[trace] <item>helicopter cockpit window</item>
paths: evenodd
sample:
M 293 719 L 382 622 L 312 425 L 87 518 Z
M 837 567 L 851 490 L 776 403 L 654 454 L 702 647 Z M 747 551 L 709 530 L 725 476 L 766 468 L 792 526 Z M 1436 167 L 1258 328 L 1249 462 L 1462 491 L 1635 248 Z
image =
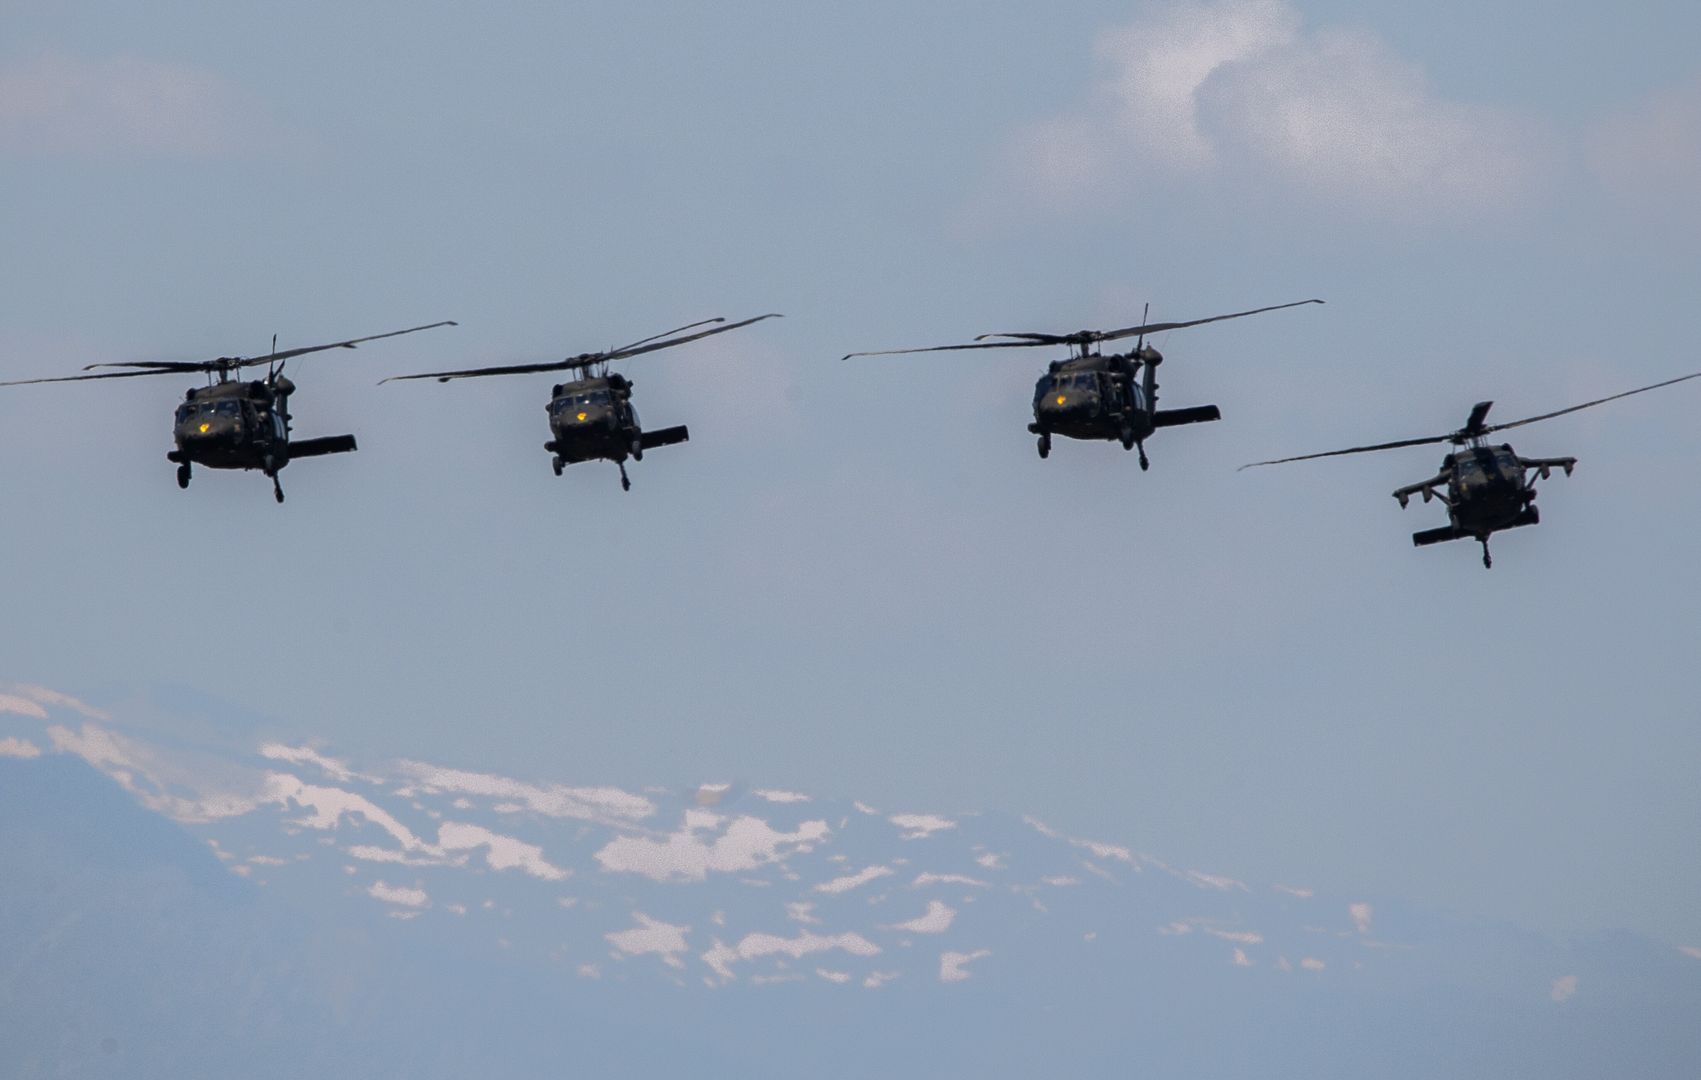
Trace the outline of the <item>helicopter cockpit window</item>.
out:
M 240 403 L 233 401 L 217 402 L 214 408 L 215 414 L 221 417 L 232 418 L 240 418 L 241 414 Z

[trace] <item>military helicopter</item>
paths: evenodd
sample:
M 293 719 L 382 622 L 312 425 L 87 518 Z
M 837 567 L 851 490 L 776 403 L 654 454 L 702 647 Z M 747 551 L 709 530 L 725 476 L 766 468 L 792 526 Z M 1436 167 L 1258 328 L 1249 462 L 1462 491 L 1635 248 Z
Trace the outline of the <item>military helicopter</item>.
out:
M 558 361 L 395 376 L 380 382 L 431 378 L 441 382 L 470 377 L 555 371 L 576 371 L 581 377 L 554 386 L 547 408 L 552 437 L 543 447 L 554 455 L 552 463 L 555 474 L 560 477 L 566 465 L 592 460 L 612 460 L 619 468 L 622 490 L 631 490 L 625 460 L 641 461 L 645 450 L 689 441 L 686 425 L 644 432 L 631 402 L 632 380 L 607 368 L 612 362 L 671 347 L 749 325 L 779 315 L 767 314 L 726 325 L 723 317 L 703 320 L 600 353 L 586 353 Z M 691 330 L 710 325 L 714 328 L 687 334 Z
M 1313 299 L 1183 322 L 1144 323 L 1116 330 L 1102 331 L 1085 330 L 1068 334 L 1030 333 L 981 334 L 970 344 L 850 353 L 841 359 L 863 356 L 894 355 L 928 352 L 1068 345 L 1070 357 L 1052 361 L 1036 385 L 1033 401 L 1034 420 L 1027 429 L 1036 436 L 1039 457 L 1049 457 L 1054 434 L 1076 439 L 1120 441 L 1125 450 L 1138 449 L 1141 470 L 1150 468 L 1143 443 L 1157 428 L 1220 420 L 1220 411 L 1215 404 L 1170 410 L 1157 409 L 1156 367 L 1164 361 L 1158 350 L 1144 344 L 1145 335 L 1325 301 Z M 1126 354 L 1103 354 L 1094 348 L 1098 343 L 1137 336 L 1135 348 Z
M 277 351 L 275 335 L 271 353 L 254 358 L 224 357 L 209 361 L 108 363 L 86 365 L 85 371 L 101 368 L 135 369 L 109 373 L 0 382 L 0 386 L 126 378 L 153 375 L 201 372 L 208 376 L 207 386 L 189 389 L 173 420 L 176 448 L 166 455 L 177 466 L 178 487 L 188 488 L 193 463 L 216 469 L 260 469 L 273 483 L 275 501 L 282 503 L 285 497 L 277 474 L 293 459 L 356 451 L 353 434 L 292 441 L 288 399 L 297 386 L 282 373 L 287 359 L 336 348 L 354 348 L 359 344 L 457 323 L 444 321 L 417 327 L 314 346 Z M 233 380 L 231 376 L 245 368 L 267 365 L 266 379 L 250 381 Z
M 1415 547 L 1472 537 L 1481 543 L 1484 567 L 1493 567 L 1488 538 L 1496 532 L 1540 523 L 1536 503 L 1535 479 L 1549 479 L 1552 469 L 1559 468 L 1569 477 L 1577 463 L 1575 457 L 1525 458 L 1518 456 L 1509 444 L 1486 445 L 1490 434 L 1559 416 L 1701 376 L 1698 372 L 1551 412 L 1501 424 L 1487 425 L 1483 422 L 1493 402 L 1479 402 L 1472 408 L 1464 427 L 1453 433 L 1252 463 L 1240 469 L 1268 465 L 1446 442 L 1458 448 L 1445 455 L 1436 477 L 1399 488 L 1392 493 L 1404 509 L 1413 495 L 1421 495 L 1425 502 L 1440 496 L 1448 509 L 1449 525 L 1417 532 L 1412 537 Z M 1446 486 L 1444 496 L 1436 489 Z

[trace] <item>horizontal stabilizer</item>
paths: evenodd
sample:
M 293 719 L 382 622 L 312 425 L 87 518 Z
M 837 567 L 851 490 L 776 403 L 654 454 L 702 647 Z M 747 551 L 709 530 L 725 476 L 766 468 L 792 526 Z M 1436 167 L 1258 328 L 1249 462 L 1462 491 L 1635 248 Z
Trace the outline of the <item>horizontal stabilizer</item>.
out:
M 1157 410 L 1153 417 L 1153 426 L 1157 428 L 1220 420 L 1221 415 L 1217 405 L 1203 406 L 1171 410 Z
M 641 446 L 646 450 L 688 441 L 689 436 L 687 426 L 681 425 L 673 427 L 642 433 L 640 437 Z
M 289 442 L 289 456 L 293 459 L 348 452 L 352 452 L 357 449 L 355 437 L 352 434 Z

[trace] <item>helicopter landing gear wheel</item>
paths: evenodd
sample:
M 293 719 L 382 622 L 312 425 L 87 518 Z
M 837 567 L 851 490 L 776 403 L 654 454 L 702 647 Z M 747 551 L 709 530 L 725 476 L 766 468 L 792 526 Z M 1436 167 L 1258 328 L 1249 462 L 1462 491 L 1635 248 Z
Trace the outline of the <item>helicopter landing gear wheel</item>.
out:
M 622 488 L 623 491 L 630 491 L 631 484 L 626 472 L 623 462 L 618 463 Z
M 191 475 L 191 466 L 186 462 L 179 465 L 176 474 L 177 483 L 180 489 L 185 489 L 189 486 Z
M 1037 447 L 1038 455 L 1042 460 L 1048 458 L 1051 448 L 1051 439 L 1049 433 L 1043 433 L 1038 436 Z
M 564 463 L 561 457 L 557 456 L 552 459 L 552 466 L 554 475 L 558 477 L 562 475 L 564 467 Z
M 1125 451 L 1134 449 L 1135 440 L 1132 428 L 1124 427 L 1119 434 L 1119 440 L 1122 446 Z
M 643 448 L 640 440 L 634 440 L 631 445 L 630 453 L 634 461 L 642 461 L 643 453 Z

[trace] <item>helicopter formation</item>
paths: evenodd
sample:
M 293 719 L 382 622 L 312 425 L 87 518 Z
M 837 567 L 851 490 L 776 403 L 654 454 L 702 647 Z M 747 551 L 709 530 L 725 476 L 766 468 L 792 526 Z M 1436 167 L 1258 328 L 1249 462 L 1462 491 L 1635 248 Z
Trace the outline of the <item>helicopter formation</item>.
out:
M 984 334 L 964 344 L 847 353 L 842 359 L 937 352 L 1063 346 L 1069 355 L 1051 360 L 1035 385 L 1029 430 L 1042 460 L 1049 457 L 1054 436 L 1086 441 L 1114 441 L 1137 454 L 1142 471 L 1151 465 L 1143 444 L 1160 428 L 1219 421 L 1222 413 L 1214 404 L 1159 410 L 1156 371 L 1165 358 L 1144 340 L 1149 335 L 1322 302 L 1309 299 L 1185 321 L 1146 322 L 1118 329 L 1065 333 L 1011 332 Z M 188 389 L 173 418 L 174 449 L 166 455 L 177 467 L 178 486 L 188 488 L 194 467 L 257 470 L 272 481 L 275 501 L 285 501 L 278 473 L 293 460 L 356 451 L 354 434 L 293 440 L 289 400 L 297 385 L 282 374 L 288 359 L 457 324 L 446 320 L 400 330 L 279 351 L 275 339 L 266 355 L 197 361 L 151 361 L 89 364 L 82 370 L 100 373 L 3 381 L 0 386 L 115 379 L 167 374 L 204 374 L 207 385 Z M 1478 402 L 1461 429 L 1448 433 L 1253 462 L 1241 469 L 1450 442 L 1451 446 L 1435 476 L 1392 492 L 1403 509 L 1414 495 L 1444 503 L 1449 523 L 1412 534 L 1415 547 L 1471 538 L 1481 543 L 1483 566 L 1492 568 L 1488 539 L 1498 532 L 1540 523 L 1535 484 L 1559 468 L 1569 477 L 1577 463 L 1574 457 L 1523 458 L 1508 444 L 1489 445 L 1489 435 L 1701 377 L 1698 372 L 1498 425 L 1484 423 L 1493 402 Z M 571 464 L 600 460 L 616 464 L 623 490 L 631 490 L 625 462 L 642 460 L 645 451 L 689 441 L 685 424 L 645 431 L 632 401 L 634 383 L 610 365 L 779 317 L 772 312 L 730 323 L 719 317 L 695 322 L 615 348 L 547 361 L 390 376 L 379 382 L 433 379 L 440 382 L 499 375 L 570 372 L 576 377 L 554 385 L 546 407 L 551 438 L 544 444 L 557 477 Z M 1100 345 L 1129 338 L 1136 342 L 1126 353 L 1104 352 Z M 246 381 L 234 377 L 248 367 L 267 367 L 265 378 Z

